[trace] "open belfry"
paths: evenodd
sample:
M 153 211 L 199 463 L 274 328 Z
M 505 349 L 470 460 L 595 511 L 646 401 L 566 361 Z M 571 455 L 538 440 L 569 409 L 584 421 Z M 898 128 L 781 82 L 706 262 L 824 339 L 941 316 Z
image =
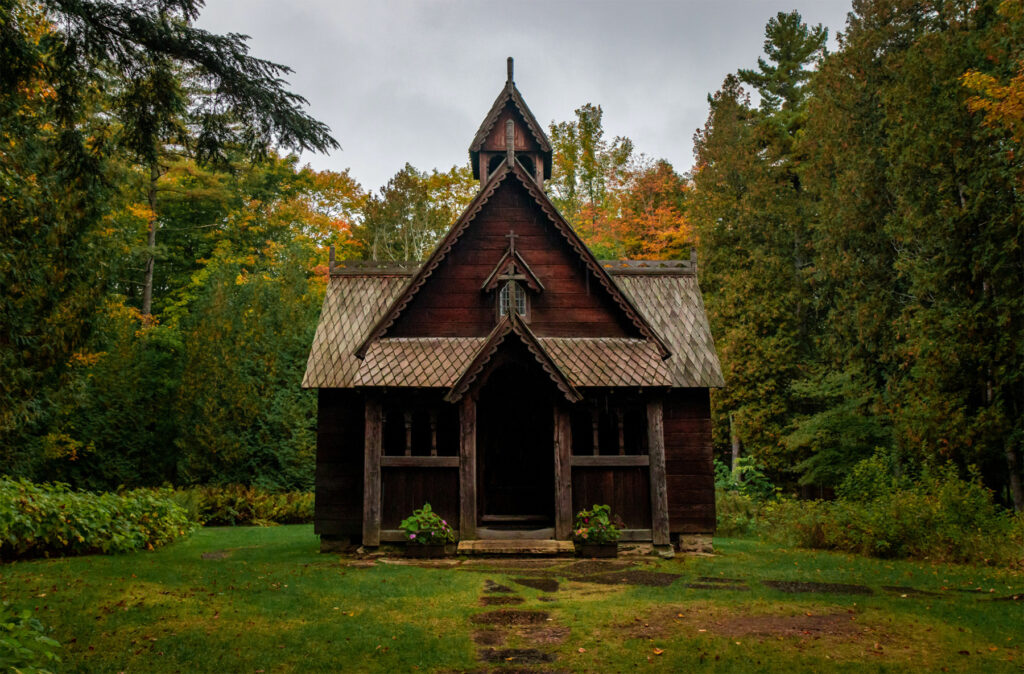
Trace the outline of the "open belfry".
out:
M 698 285 L 696 257 L 680 261 L 597 260 L 544 193 L 552 168 L 552 145 L 516 87 L 510 58 L 506 82 L 473 139 L 468 152 L 480 190 L 424 263 L 332 261 L 326 295 L 302 386 L 319 389 L 315 527 L 324 548 L 405 541 L 399 522 L 427 502 L 459 532 L 459 551 L 510 549 L 557 551 L 571 545 L 574 512 L 605 503 L 624 524 L 623 541 L 646 541 L 662 547 L 714 532 L 715 513 L 709 389 L 724 384 Z

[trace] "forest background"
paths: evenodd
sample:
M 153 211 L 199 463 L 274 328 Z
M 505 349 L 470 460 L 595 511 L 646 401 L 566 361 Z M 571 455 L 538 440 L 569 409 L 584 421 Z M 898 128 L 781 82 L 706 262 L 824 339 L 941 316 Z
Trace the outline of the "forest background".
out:
M 978 1 L 855 0 L 836 52 L 826 52 L 827 33 L 790 12 L 767 18 L 764 59 L 730 76 L 709 99 L 708 121 L 694 136 L 696 164 L 686 172 L 638 151 L 627 137 L 605 138 L 601 106 L 587 103 L 548 129 L 556 152 L 548 194 L 599 258 L 685 258 L 696 247 L 704 297 L 728 387 L 712 394 L 716 453 L 725 460 L 733 444 L 782 490 L 824 493 L 868 461 L 901 475 L 944 464 L 982 480 L 1003 504 L 1024 507 L 1021 451 L 1024 446 L 1024 219 L 1024 0 Z M 327 247 L 334 245 L 340 259 L 417 260 L 424 258 L 476 191 L 468 165 L 423 171 L 407 164 L 378 192 L 370 193 L 351 175 L 301 167 L 290 151 L 336 147 L 327 129 L 301 112 L 303 100 L 281 88 L 286 68 L 251 58 L 236 36 L 213 36 L 191 26 L 202 4 L 194 0 L 131 3 L 0 0 L 0 460 L 0 473 L 97 489 L 150 485 L 249 484 L 271 490 L 310 490 L 315 462 L 316 393 L 299 387 L 327 281 Z

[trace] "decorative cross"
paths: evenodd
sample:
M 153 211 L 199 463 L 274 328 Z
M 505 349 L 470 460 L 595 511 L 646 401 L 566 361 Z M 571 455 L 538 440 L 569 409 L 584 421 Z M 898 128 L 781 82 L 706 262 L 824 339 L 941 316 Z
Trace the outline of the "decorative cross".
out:
M 511 229 L 509 233 L 504 236 L 510 239 L 510 246 L 509 250 L 510 254 L 515 252 L 515 240 L 519 235 L 514 232 L 515 231 Z

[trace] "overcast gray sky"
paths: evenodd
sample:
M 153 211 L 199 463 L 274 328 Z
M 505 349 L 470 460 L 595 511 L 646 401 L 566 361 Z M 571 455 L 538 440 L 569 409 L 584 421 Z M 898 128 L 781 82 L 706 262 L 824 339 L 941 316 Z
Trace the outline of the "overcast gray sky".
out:
M 613 2 L 598 0 L 503 1 L 471 0 L 208 0 L 198 24 L 209 31 L 247 33 L 253 54 L 291 67 L 290 89 L 309 99 L 309 113 L 328 124 L 343 149 L 328 155 L 305 155 L 302 159 L 318 169 L 349 169 L 368 191 L 377 189 L 408 161 L 420 169 L 443 168 L 467 162 L 467 146 L 505 80 L 505 58 L 514 56 L 516 85 L 542 124 L 570 119 L 574 109 L 588 102 L 603 106 L 605 134 L 630 136 L 639 152 L 667 159 L 682 173 L 692 166 L 692 134 L 707 118 L 706 95 L 717 90 L 727 73 L 755 65 L 763 46 L 765 22 L 779 11 L 799 10 L 806 22 L 828 26 L 833 48 L 835 32 L 843 29 L 850 0 L 710 0 Z

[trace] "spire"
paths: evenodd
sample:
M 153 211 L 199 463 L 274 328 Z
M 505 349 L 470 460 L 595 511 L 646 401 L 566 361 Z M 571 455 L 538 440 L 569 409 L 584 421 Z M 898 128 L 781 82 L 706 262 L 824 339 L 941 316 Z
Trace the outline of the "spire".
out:
M 514 82 L 513 74 L 514 70 L 514 62 L 513 57 L 509 56 L 507 59 L 507 85 L 512 85 Z

